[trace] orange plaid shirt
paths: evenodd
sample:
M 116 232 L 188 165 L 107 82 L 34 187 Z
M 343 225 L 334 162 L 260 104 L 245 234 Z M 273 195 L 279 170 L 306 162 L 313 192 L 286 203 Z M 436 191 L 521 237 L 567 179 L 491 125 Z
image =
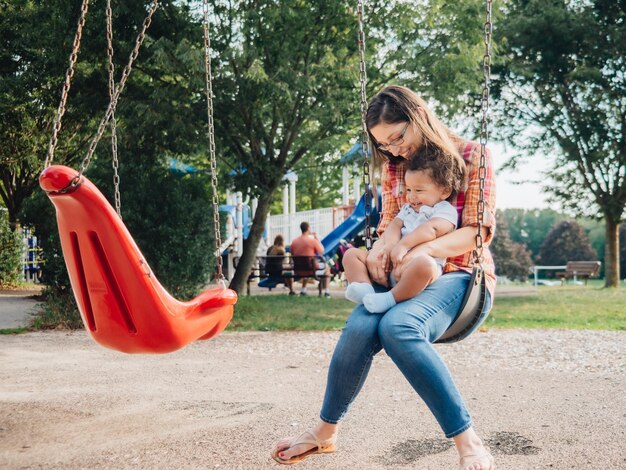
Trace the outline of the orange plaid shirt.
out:
M 476 227 L 478 223 L 477 206 L 479 195 L 479 178 L 480 144 L 473 142 L 466 142 L 459 149 L 468 167 L 468 186 L 466 191 L 458 194 L 451 204 L 456 207 L 459 215 L 458 227 L 469 226 Z M 405 169 L 404 163 L 392 163 L 386 160 L 382 167 L 382 209 L 381 217 L 377 230 L 380 236 L 406 202 L 404 177 Z M 488 228 L 487 238 L 483 242 L 483 267 L 485 271 L 486 286 L 490 293 L 493 301 L 496 283 L 495 268 L 492 256 L 488 248 L 495 232 L 495 204 L 496 200 L 495 173 L 490 154 L 487 150 L 484 193 L 485 203 L 485 212 L 483 216 L 483 226 Z M 444 267 L 444 273 L 462 270 L 472 272 L 472 252 L 470 251 L 459 256 L 448 258 Z

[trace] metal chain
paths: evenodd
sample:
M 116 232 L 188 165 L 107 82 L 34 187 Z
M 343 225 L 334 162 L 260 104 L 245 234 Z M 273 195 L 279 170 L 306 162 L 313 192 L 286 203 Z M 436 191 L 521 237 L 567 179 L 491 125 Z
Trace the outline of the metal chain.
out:
M 369 156 L 370 150 L 370 141 L 366 121 L 367 107 L 366 84 L 367 80 L 366 73 L 365 50 L 364 15 L 364 4 L 363 0 L 359 0 L 357 9 L 358 23 L 359 68 L 360 76 L 360 99 L 361 113 L 362 135 L 363 167 L 363 182 L 365 190 L 365 230 L 366 246 L 367 250 L 371 249 L 372 245 L 371 223 L 372 199 Z
M 153 0 L 150 10 L 144 21 L 140 32 L 136 39 L 134 47 L 129 57 L 129 60 L 123 71 L 122 76 L 115 90 L 115 92 L 99 125 L 96 134 L 90 144 L 87 154 L 83 160 L 78 177 L 80 178 L 88 166 L 99 141 L 103 134 L 106 126 L 113 114 L 117 105 L 117 102 L 124 88 L 127 79 L 132 69 L 132 66 L 139 53 L 139 50 L 145 38 L 146 32 L 151 23 L 153 15 L 158 7 L 158 0 Z
M 214 223 L 215 241 L 217 264 L 216 281 L 225 286 L 225 278 L 223 274 L 222 258 L 220 253 L 221 241 L 221 230 L 219 216 L 219 202 L 217 186 L 217 171 L 214 130 L 212 78 L 210 55 L 211 50 L 209 28 L 209 13 L 208 0 L 203 0 L 204 61 L 205 71 L 205 90 L 207 101 L 207 118 L 208 126 L 207 130 L 209 146 L 209 157 L 211 172 L 212 202 Z
M 479 167 L 479 197 L 477 205 L 477 209 L 478 229 L 476 237 L 476 248 L 473 253 L 474 259 L 474 263 L 480 263 L 482 259 L 483 251 L 482 227 L 484 222 L 485 200 L 484 192 L 486 176 L 486 148 L 488 137 L 488 122 L 490 75 L 491 59 L 492 19 L 491 15 L 492 9 L 492 0 L 486 0 L 486 16 L 484 26 L 484 36 L 485 52 L 483 58 L 483 76 L 484 80 L 482 93 L 481 106 L 482 115 L 480 133 L 480 149 L 481 153 Z
M 58 135 L 60 131 L 62 123 L 62 118 L 66 110 L 66 104 L 70 87 L 71 87 L 71 81 L 74 75 L 75 71 L 74 67 L 77 59 L 81 41 L 83 28 L 85 23 L 89 5 L 89 0 L 83 0 L 81 7 L 81 11 L 73 43 L 72 51 L 70 55 L 69 65 L 66 74 L 60 101 L 53 126 L 53 130 L 49 145 L 47 156 L 43 168 L 47 168 L 51 165 L 58 142 Z
M 119 166 L 117 140 L 116 125 L 116 119 L 114 111 L 111 115 L 111 133 L 112 165 L 114 174 L 113 178 L 114 186 L 114 199 L 116 211 L 121 220 L 121 197 L 119 188 L 120 184 L 120 179 L 118 171 Z M 112 10 L 111 5 L 111 0 L 107 0 L 106 5 L 106 30 L 107 44 L 108 66 L 108 82 L 110 99 L 113 100 L 115 89 L 114 73 L 115 71 L 113 60 L 114 53 L 113 44 Z

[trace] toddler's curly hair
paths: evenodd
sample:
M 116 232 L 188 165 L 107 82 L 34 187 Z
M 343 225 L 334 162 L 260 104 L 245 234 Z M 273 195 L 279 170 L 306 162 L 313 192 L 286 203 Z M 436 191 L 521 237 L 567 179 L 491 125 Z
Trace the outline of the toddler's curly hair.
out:
M 450 190 L 451 194 L 447 200 L 450 201 L 454 199 L 458 193 L 466 189 L 467 168 L 464 160 L 460 155 L 448 153 L 437 147 L 423 145 L 415 154 L 409 158 L 405 171 L 427 171 L 433 182 L 439 186 Z

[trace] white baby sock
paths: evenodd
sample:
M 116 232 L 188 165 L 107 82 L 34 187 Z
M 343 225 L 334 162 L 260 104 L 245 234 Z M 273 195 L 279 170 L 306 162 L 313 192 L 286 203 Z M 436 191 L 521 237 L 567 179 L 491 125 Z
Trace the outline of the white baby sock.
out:
M 363 304 L 369 312 L 374 313 L 384 313 L 396 304 L 396 302 L 391 291 L 381 293 L 374 293 L 368 294 L 363 297 Z
M 357 304 L 361 304 L 365 295 L 374 293 L 375 291 L 372 285 L 368 283 L 364 282 L 353 282 L 348 285 L 345 292 L 345 298 Z

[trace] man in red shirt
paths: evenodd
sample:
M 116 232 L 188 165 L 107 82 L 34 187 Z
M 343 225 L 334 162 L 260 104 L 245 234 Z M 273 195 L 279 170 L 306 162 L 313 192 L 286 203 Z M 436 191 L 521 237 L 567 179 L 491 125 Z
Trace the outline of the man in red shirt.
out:
M 323 256 L 324 248 L 318 239 L 316 233 L 311 231 L 309 223 L 303 221 L 299 226 L 302 232 L 301 236 L 294 239 L 290 246 L 290 252 L 293 257 L 313 257 L 317 255 Z M 315 275 L 322 276 L 319 281 L 326 297 L 330 297 L 330 293 L 328 285 L 330 274 L 330 268 L 320 259 Z M 301 278 L 302 290 L 300 295 L 307 295 L 306 285 L 309 280 L 306 278 Z

